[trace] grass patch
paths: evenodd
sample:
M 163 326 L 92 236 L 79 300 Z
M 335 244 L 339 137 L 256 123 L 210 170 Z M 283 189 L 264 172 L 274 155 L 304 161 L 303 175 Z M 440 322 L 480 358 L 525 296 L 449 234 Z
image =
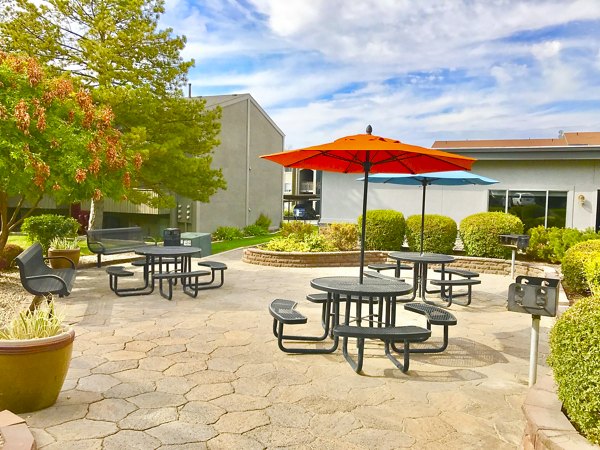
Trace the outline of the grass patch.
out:
M 270 240 L 279 235 L 279 233 L 274 234 L 270 234 L 265 236 L 260 236 L 244 238 L 227 241 L 212 242 L 212 254 L 215 254 L 234 249 L 244 247 L 252 246 L 264 243 Z

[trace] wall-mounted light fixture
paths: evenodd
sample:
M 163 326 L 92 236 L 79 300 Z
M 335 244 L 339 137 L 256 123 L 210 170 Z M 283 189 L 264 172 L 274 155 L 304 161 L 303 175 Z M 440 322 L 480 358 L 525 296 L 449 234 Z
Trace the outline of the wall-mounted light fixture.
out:
M 585 203 L 586 199 L 584 195 L 583 194 L 579 194 L 577 198 L 580 205 L 583 206 Z

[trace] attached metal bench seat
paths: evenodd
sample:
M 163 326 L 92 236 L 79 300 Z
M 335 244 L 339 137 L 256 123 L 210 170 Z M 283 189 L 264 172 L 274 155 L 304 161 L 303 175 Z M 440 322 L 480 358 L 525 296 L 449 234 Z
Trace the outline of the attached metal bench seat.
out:
M 403 372 L 407 372 L 409 368 L 410 346 L 410 342 L 420 342 L 429 338 L 432 330 L 412 325 L 407 326 L 387 327 L 365 327 L 345 325 L 340 325 L 335 327 L 333 331 L 334 335 L 343 338 L 343 353 L 345 358 L 350 365 L 357 373 L 362 371 L 364 352 L 364 339 L 377 339 L 384 342 L 385 352 L 386 356 Z M 348 337 L 356 338 L 358 352 L 357 361 L 354 361 L 348 352 Z M 391 353 L 390 348 L 397 342 L 403 342 L 403 361 L 402 363 Z
M 423 303 L 411 302 L 403 305 L 405 310 L 417 313 L 425 316 L 427 321 L 427 329 L 431 330 L 431 325 L 439 325 L 444 327 L 443 334 L 444 332 L 443 342 L 440 347 L 416 348 L 409 350 L 413 353 L 436 353 L 444 351 L 448 345 L 448 327 L 458 324 L 455 316 L 445 309 L 432 305 Z
M 152 274 L 152 278 L 159 281 L 159 290 L 161 295 L 168 300 L 172 300 L 173 286 L 177 280 L 181 280 L 184 293 L 194 298 L 197 296 L 198 290 L 197 286 L 203 284 L 199 282 L 199 277 L 211 275 L 211 272 L 206 270 L 197 270 L 199 271 L 181 272 L 165 272 Z M 163 288 L 163 281 L 167 280 L 168 286 L 168 291 L 165 295 Z
M 54 294 L 60 297 L 68 296 L 71 292 L 76 276 L 76 271 L 74 263 L 70 259 L 63 257 L 44 257 L 42 247 L 40 244 L 36 242 L 25 250 L 15 258 L 17 264 L 19 268 L 21 282 L 24 288 L 30 293 L 37 297 L 41 296 L 46 297 L 50 294 Z M 53 269 L 46 265 L 45 260 L 58 258 L 69 260 L 72 268 L 60 269 Z M 35 298 L 33 302 L 38 302 Z
M 369 269 L 374 270 L 378 272 L 385 270 L 395 270 L 395 276 L 400 276 L 400 270 L 413 270 L 413 266 L 411 265 L 402 264 L 398 265 L 397 263 L 374 263 L 367 266 Z
M 432 280 L 429 282 L 433 285 L 441 287 L 442 298 L 447 302 L 447 307 L 451 306 L 455 297 L 467 296 L 467 301 L 464 303 L 457 303 L 464 306 L 470 305 L 472 297 L 472 286 L 475 285 L 481 284 L 481 280 L 470 278 L 465 279 L 456 279 L 436 280 Z M 453 294 L 453 286 L 467 286 L 467 292 L 457 294 Z
M 106 271 L 109 275 L 109 286 L 112 291 L 119 295 L 118 282 L 118 277 L 132 277 L 134 274 L 134 272 L 126 270 L 123 266 L 111 266 L 106 269 Z
M 434 272 L 448 274 L 449 278 L 447 279 L 452 279 L 452 275 L 455 275 L 470 279 L 470 278 L 479 277 L 479 273 L 471 271 L 465 269 L 451 268 L 445 268 L 443 269 L 439 268 L 434 270 Z
M 302 354 L 319 354 L 330 353 L 337 348 L 337 342 L 330 348 L 289 348 L 284 345 L 283 340 L 306 341 L 314 342 L 326 339 L 328 335 L 328 326 L 322 336 L 308 336 L 284 335 L 284 325 L 306 324 L 309 319 L 295 309 L 297 302 L 285 299 L 274 299 L 269 306 L 269 311 L 273 319 L 273 334 L 277 339 L 280 350 L 287 353 Z
M 227 265 L 221 262 L 213 261 L 198 261 L 198 266 L 204 267 L 208 267 L 211 271 L 211 280 L 200 285 L 205 286 L 200 289 L 212 289 L 221 287 L 224 283 L 224 272 L 228 269 Z M 213 284 L 215 280 L 215 273 L 220 271 L 220 282 L 217 284 Z

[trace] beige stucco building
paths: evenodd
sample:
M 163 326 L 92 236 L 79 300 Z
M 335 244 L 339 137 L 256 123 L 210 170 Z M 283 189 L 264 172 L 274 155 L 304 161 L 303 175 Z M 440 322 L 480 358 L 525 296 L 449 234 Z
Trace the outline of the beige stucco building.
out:
M 220 144 L 214 151 L 212 167 L 222 169 L 224 178 L 227 183 L 227 190 L 221 190 L 211 197 L 209 203 L 192 202 L 182 198 L 178 198 L 179 208 L 172 213 L 172 226 L 177 226 L 183 231 L 213 232 L 218 226 L 233 226 L 241 228 L 254 223 L 261 213 L 269 217 L 275 227 L 282 221 L 283 170 L 281 166 L 259 158 L 260 155 L 283 151 L 284 141 L 284 134 L 250 94 L 227 95 L 202 97 L 206 102 L 207 108 L 220 107 L 222 111 L 220 140 Z
M 485 211 L 505 211 L 520 216 L 527 227 L 539 225 L 585 229 L 590 228 L 600 229 L 600 132 L 567 132 L 554 139 L 516 139 L 492 140 L 435 141 L 432 148 L 476 158 L 471 171 L 481 175 L 498 180 L 498 184 L 487 186 L 467 186 L 453 187 L 432 185 L 427 188 L 426 213 L 447 215 L 458 223 L 468 215 Z M 321 222 L 355 222 L 361 212 L 362 186 L 355 175 L 323 172 Z M 413 186 L 371 184 L 369 188 L 368 209 L 392 209 L 402 212 L 405 217 L 421 213 L 421 188 Z M 526 204 L 521 200 L 525 196 L 532 200 Z

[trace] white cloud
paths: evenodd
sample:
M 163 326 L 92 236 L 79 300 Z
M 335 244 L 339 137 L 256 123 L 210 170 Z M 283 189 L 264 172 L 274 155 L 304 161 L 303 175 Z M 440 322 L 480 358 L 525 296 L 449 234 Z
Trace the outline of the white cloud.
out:
M 197 67 L 190 75 L 195 95 L 210 93 L 249 92 L 255 97 L 287 135 L 287 147 L 297 147 L 329 140 L 339 135 L 361 132 L 370 122 L 378 133 L 429 146 L 435 139 L 455 138 L 520 137 L 556 134 L 557 128 L 599 129 L 598 112 L 558 107 L 559 103 L 600 102 L 600 80 L 600 1 L 594 0 L 430 0 L 426 1 L 406 0 L 249 0 L 255 10 L 236 0 L 199 0 L 195 3 L 186 3 L 182 0 L 168 0 L 164 23 L 189 38 L 183 57 L 196 59 Z

